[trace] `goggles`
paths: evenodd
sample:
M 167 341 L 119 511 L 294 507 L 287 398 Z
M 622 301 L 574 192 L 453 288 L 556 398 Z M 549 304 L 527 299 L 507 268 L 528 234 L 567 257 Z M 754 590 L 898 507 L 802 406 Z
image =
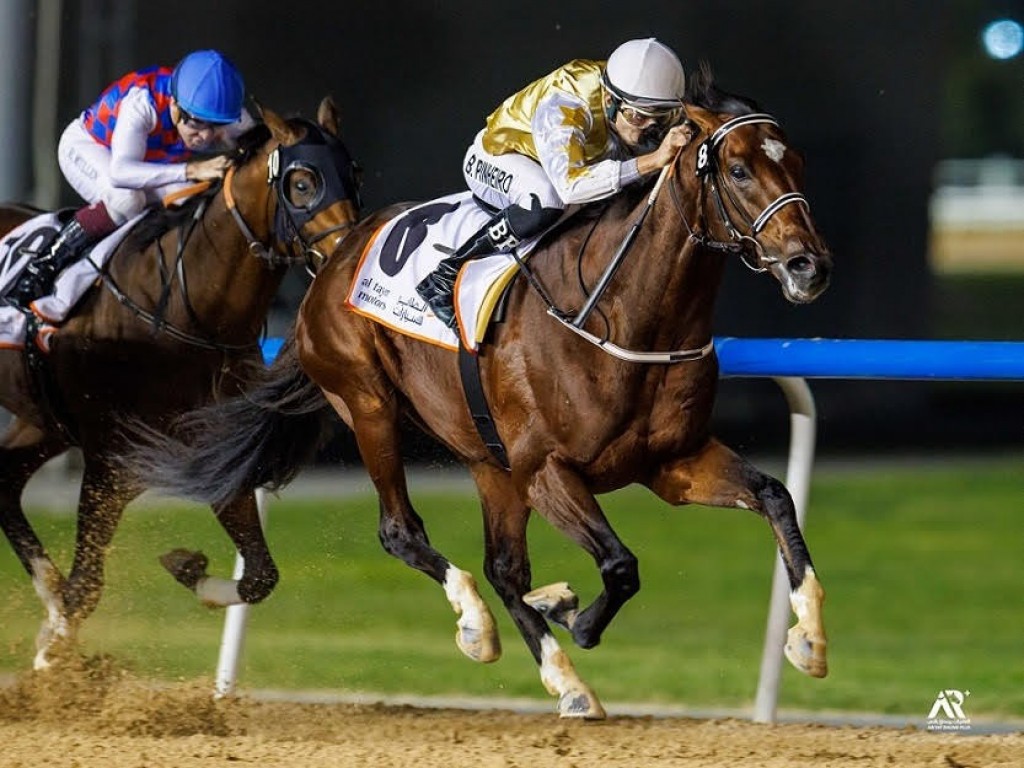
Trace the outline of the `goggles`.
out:
M 639 128 L 645 128 L 653 125 L 662 128 L 667 128 L 677 123 L 682 115 L 683 108 L 679 107 L 656 110 L 649 110 L 630 105 L 621 104 L 618 109 L 624 120 L 632 126 Z
M 179 114 L 179 123 L 183 124 L 190 129 L 195 131 L 212 130 L 217 129 L 217 124 L 202 120 L 195 117 L 179 106 L 178 108 Z

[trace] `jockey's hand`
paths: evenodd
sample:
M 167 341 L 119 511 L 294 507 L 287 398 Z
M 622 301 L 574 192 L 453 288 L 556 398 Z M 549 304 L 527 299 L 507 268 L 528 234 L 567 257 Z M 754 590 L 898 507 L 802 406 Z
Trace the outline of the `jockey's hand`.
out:
M 190 181 L 213 181 L 223 177 L 231 163 L 230 157 L 221 155 L 200 160 L 194 160 L 186 162 L 186 179 Z
M 668 130 L 659 147 L 654 152 L 638 157 L 638 171 L 644 175 L 663 168 L 672 162 L 680 149 L 686 146 L 692 139 L 694 135 L 693 128 L 685 123 L 673 127 Z

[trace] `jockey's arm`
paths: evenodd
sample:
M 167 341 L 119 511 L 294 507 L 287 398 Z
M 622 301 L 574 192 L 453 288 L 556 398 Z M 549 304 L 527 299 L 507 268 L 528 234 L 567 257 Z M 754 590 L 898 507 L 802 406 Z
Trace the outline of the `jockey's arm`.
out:
M 623 161 L 612 158 L 586 163 L 584 151 L 588 133 L 593 129 L 593 117 L 588 106 L 574 95 L 555 89 L 539 104 L 531 122 L 531 130 L 539 161 L 563 202 L 567 204 L 581 204 L 603 199 L 616 193 L 624 186 L 640 178 L 635 160 Z
M 111 139 L 110 181 L 117 187 L 132 189 L 145 189 L 156 188 L 169 184 L 186 181 L 186 163 L 154 163 L 144 161 L 148 134 L 157 126 L 158 115 L 147 92 L 140 88 L 133 88 L 124 97 L 119 108 L 117 120 Z

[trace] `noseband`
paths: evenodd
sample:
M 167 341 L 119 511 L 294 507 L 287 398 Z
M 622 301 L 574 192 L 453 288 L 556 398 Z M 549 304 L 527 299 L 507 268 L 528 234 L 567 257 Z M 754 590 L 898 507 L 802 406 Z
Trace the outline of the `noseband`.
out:
M 695 174 L 702 180 L 701 195 L 703 200 L 709 188 L 719 218 L 731 238 L 731 242 L 716 241 L 711 239 L 698 228 L 690 228 L 690 237 L 701 246 L 715 250 L 738 254 L 745 265 L 756 272 L 763 272 L 778 260 L 767 255 L 758 238 L 772 216 L 785 206 L 794 203 L 800 203 L 809 211 L 809 203 L 803 194 L 792 192 L 782 194 L 764 208 L 756 218 L 746 221 L 750 234 L 743 234 L 734 224 L 723 201 L 722 189 L 735 211 L 743 213 L 739 202 L 723 183 L 717 151 L 724 138 L 735 129 L 752 124 L 767 124 L 779 127 L 777 121 L 766 113 L 754 113 L 733 118 L 719 126 L 698 148 Z M 756 259 L 753 263 L 749 260 L 749 245 L 753 247 Z M 672 189 L 677 208 L 682 208 Z

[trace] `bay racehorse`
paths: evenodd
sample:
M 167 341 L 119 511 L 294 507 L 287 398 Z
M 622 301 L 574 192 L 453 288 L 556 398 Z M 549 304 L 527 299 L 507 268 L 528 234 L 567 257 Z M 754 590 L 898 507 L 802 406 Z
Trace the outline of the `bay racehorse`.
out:
M 408 206 L 391 207 L 363 221 L 315 279 L 300 309 L 295 330 L 262 383 L 245 397 L 191 413 L 180 422 L 188 441 L 155 438 L 129 464 L 175 494 L 223 501 L 265 483 L 275 488 L 295 476 L 302 448 L 315 448 L 316 413 L 332 408 L 352 430 L 380 500 L 379 535 L 385 550 L 439 582 L 458 616 L 456 642 L 471 659 L 493 661 L 501 652 L 494 621 L 471 576 L 434 549 L 408 495 L 400 442 L 400 421 L 407 415 L 468 465 L 481 499 L 485 533 L 485 571 L 540 667 L 540 677 L 564 717 L 602 718 L 605 711 L 553 635 L 548 621 L 564 626 L 578 646 L 592 648 L 623 604 L 639 590 L 638 560 L 616 535 L 594 496 L 640 482 L 671 505 L 698 504 L 751 510 L 768 520 L 788 569 L 796 625 L 790 631 L 785 652 L 794 666 L 815 677 L 827 673 L 821 590 L 786 487 L 742 459 L 709 433 L 719 370 L 711 341 L 713 307 L 725 264 L 735 258 L 776 279 L 789 302 L 812 302 L 827 286 L 832 261 L 802 192 L 803 161 L 774 120 L 748 100 L 719 91 L 706 68 L 692 79 L 685 109 L 695 137 L 667 171 L 661 191 L 627 189 L 604 206 L 570 219 L 529 256 L 530 279 L 516 281 L 507 296 L 506 317 L 477 355 L 483 387 L 510 469 L 487 448 L 467 409 L 456 353 L 397 333 L 342 306 L 366 243 L 384 223 Z M 599 569 L 604 590 L 584 609 L 565 583 L 532 590 L 526 524 L 533 509 L 591 555 Z M 636 237 L 615 276 L 608 270 L 618 245 Z
M 116 415 L 133 417 L 153 425 L 166 425 L 171 416 L 214 399 L 237 394 L 245 386 L 249 370 L 262 365 L 259 343 L 269 307 L 289 265 L 331 252 L 358 219 L 357 169 L 338 135 L 338 112 L 330 98 L 322 100 L 316 122 L 295 118 L 286 120 L 265 109 L 262 122 L 242 136 L 223 183 L 174 210 L 155 211 L 141 222 L 110 257 L 105 272 L 74 314 L 49 339 L 50 354 L 42 355 L 28 342 L 23 350 L 0 349 L 0 401 L 15 417 L 0 443 L 0 525 L 42 599 L 47 615 L 37 639 L 36 668 L 48 667 L 59 648 L 70 644 L 81 622 L 93 611 L 101 595 L 105 555 L 125 506 L 144 490 L 145 483 L 124 476 L 110 457 L 123 452 L 111 425 Z M 28 479 L 49 459 L 76 445 L 83 451 L 84 470 L 79 499 L 74 557 L 66 579 L 54 563 L 23 513 L 20 498 Z M 256 602 L 272 591 L 278 576 L 259 527 L 254 496 L 243 494 L 214 510 L 219 521 L 245 559 L 245 573 L 237 583 L 224 581 L 203 598 L 211 603 Z M 4 234 L 34 213 L 23 206 L 7 206 L 0 215 Z

